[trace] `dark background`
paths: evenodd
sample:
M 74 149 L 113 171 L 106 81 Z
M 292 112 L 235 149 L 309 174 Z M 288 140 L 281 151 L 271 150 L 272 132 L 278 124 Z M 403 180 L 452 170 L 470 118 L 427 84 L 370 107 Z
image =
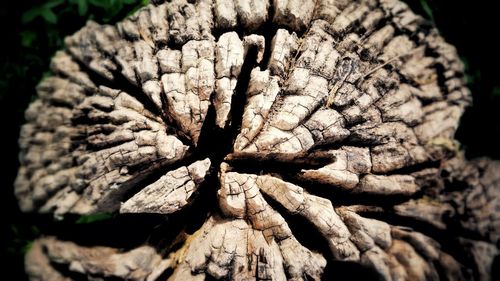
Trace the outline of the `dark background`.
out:
M 4 271 L 1 275 L 13 280 L 23 280 L 23 256 L 33 238 L 38 235 L 39 231 L 32 216 L 20 214 L 13 193 L 13 184 L 18 168 L 18 151 L 17 142 L 20 126 L 24 121 L 23 113 L 28 104 L 35 97 L 35 87 L 39 80 L 50 74 L 48 67 L 50 58 L 56 50 L 61 49 L 64 36 L 71 34 L 84 25 L 87 19 L 93 19 L 101 23 L 113 23 L 147 2 L 142 0 L 16 0 L 3 2 L 0 8 L 0 123 L 0 143 L 3 151 L 0 155 L 0 182 L 2 215 L 0 232 L 2 245 L 1 250 Z M 500 15 L 494 1 L 481 0 L 473 1 L 433 0 L 405 0 L 416 12 L 433 21 L 446 40 L 456 46 L 460 55 L 466 66 L 467 78 L 474 100 L 474 105 L 467 110 L 462 120 L 457 136 L 469 158 L 485 156 L 500 159 L 500 88 L 500 48 L 497 43 L 500 36 Z

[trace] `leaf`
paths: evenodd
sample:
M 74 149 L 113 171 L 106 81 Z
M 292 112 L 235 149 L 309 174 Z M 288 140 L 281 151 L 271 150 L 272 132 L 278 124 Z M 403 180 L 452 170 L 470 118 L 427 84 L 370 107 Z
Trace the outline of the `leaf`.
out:
M 22 18 L 22 23 L 24 24 L 28 23 L 32 21 L 38 16 L 40 15 L 40 7 L 35 7 L 23 13 Z
M 29 252 L 29 251 L 32 247 L 33 245 L 33 241 L 29 241 L 22 247 L 21 251 L 23 255 L 24 255 Z
M 44 80 L 52 76 L 53 74 L 51 70 L 46 70 L 48 71 L 44 71 L 42 74 L 42 76 L 41 80 Z
M 11 232 L 15 235 L 13 236 L 18 236 L 19 232 L 17 225 L 13 224 L 11 224 L 10 227 Z
M 77 224 L 87 224 L 102 221 L 108 220 L 112 218 L 113 216 L 112 214 L 108 213 L 95 213 L 97 214 L 84 215 L 80 216 L 75 222 Z
M 23 31 L 20 33 L 21 39 L 21 45 L 24 47 L 31 47 L 33 42 L 36 40 L 37 36 L 36 32 L 32 31 L 33 30 L 29 30 L 27 31 Z
M 51 9 L 64 3 L 64 0 L 54 0 L 50 1 L 43 5 L 45 7 L 49 9 Z
M 31 22 L 37 17 L 41 16 L 46 22 L 53 23 L 53 24 L 57 23 L 57 16 L 52 10 L 52 8 L 56 7 L 64 3 L 64 0 L 54 0 L 46 3 L 42 5 L 34 7 L 27 11 L 22 15 L 22 23 L 25 24 Z
M 491 96 L 494 97 L 499 97 L 500 95 L 500 86 L 496 86 L 492 89 L 491 94 Z
M 136 6 L 127 13 L 127 16 L 129 16 L 133 14 L 141 8 L 149 4 L 149 0 L 141 0 Z M 137 2 L 134 0 L 124 0 L 126 4 L 128 4 L 127 2 L 133 3 Z
M 32 237 L 33 236 L 37 236 L 41 233 L 40 232 L 39 228 L 35 225 L 32 225 L 30 229 Z
M 470 67 L 470 65 L 468 59 L 464 56 L 460 56 L 460 60 L 461 60 L 464 66 L 464 68 L 466 72 L 469 71 Z
M 42 10 L 41 12 L 41 16 L 43 17 L 45 21 L 50 23 L 55 24 L 57 23 L 58 19 L 57 15 L 49 8 L 45 6 Z
M 472 69 L 468 59 L 466 57 L 462 56 L 460 58 L 464 66 L 464 69 L 466 84 L 471 85 L 480 81 L 481 77 L 481 73 L 479 69 L 476 69 L 475 72 L 473 67 Z
M 422 8 L 426 14 L 427 18 L 434 22 L 433 10 L 432 9 L 427 1 L 428 0 L 420 0 L 420 5 L 421 3 Z
M 89 4 L 91 4 L 93 6 L 98 7 L 103 9 L 107 9 L 109 6 L 109 1 L 105 0 L 88 0 Z
M 88 10 L 88 4 L 87 0 L 77 0 L 78 10 L 78 14 L 81 16 L 83 16 L 87 14 Z
M 54 47 L 57 49 L 61 47 L 63 42 L 62 41 L 62 37 L 59 31 L 59 29 L 47 29 L 46 34 L 46 35 L 48 46 L 53 47 Z

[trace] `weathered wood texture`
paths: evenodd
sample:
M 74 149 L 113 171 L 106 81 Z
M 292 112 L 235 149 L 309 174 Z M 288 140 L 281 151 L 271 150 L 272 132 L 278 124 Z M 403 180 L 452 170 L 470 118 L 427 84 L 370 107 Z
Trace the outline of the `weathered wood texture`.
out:
M 60 215 L 106 212 L 131 213 L 141 216 L 160 213 L 169 218 L 162 223 L 173 232 L 162 243 L 137 246 L 77 245 L 68 236 L 39 238 L 26 257 L 26 271 L 32 280 L 70 280 L 74 278 L 145 280 L 203 280 L 207 278 L 243 280 L 316 280 L 341 276 L 334 273 L 349 264 L 354 276 L 361 267 L 383 280 L 489 280 L 500 234 L 500 164 L 485 159 L 465 161 L 454 136 L 460 117 L 472 98 L 464 82 L 463 67 L 454 48 L 442 40 L 437 31 L 398 0 L 176 0 L 149 5 L 114 26 L 90 23 L 65 40 L 65 49 L 57 53 L 50 64 L 54 75 L 39 83 L 38 97 L 26 111 L 26 123 L 20 132 L 21 164 L 15 187 L 22 211 Z M 193 216 L 204 218 L 197 225 Z

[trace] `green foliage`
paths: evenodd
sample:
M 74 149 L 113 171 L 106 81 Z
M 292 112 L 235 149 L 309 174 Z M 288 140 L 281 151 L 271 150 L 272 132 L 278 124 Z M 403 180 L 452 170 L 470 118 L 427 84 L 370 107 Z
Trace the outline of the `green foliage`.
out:
M 26 24 L 31 22 L 38 18 L 42 19 L 46 22 L 52 24 L 57 24 L 59 18 L 68 14 L 76 14 L 81 17 L 87 17 L 90 19 L 95 19 L 98 15 L 103 23 L 107 23 L 114 20 L 126 8 L 134 7 L 130 10 L 134 11 L 142 6 L 146 5 L 150 1 L 144 0 L 47 0 L 46 2 L 35 6 L 25 12 L 22 17 L 22 23 Z M 58 7 L 62 7 L 62 9 L 58 9 Z
M 15 224 L 10 225 L 9 233 L 13 238 L 11 242 L 7 248 L 7 252 L 14 256 L 20 256 L 25 254 L 32 247 L 33 241 L 36 237 L 40 235 L 40 231 L 37 226 L 25 227 L 21 227 Z
M 500 86 L 495 86 L 492 91 L 491 96 L 494 97 L 500 97 Z
M 20 34 L 22 47 L 38 49 L 40 43 L 44 42 L 48 43 L 47 47 L 54 51 L 62 47 L 62 38 L 72 33 L 82 26 L 88 20 L 93 20 L 103 23 L 111 23 L 117 21 L 131 12 L 135 11 L 141 7 L 148 4 L 149 0 L 45 0 L 40 4 L 34 6 L 23 13 L 22 18 L 22 22 L 24 29 Z M 39 31 L 44 30 L 44 32 Z
M 25 245 L 22 247 L 21 251 L 24 256 L 32 247 L 33 245 L 33 240 L 29 240 L 31 241 L 27 241 Z
M 462 56 L 461 58 L 462 62 L 464 65 L 465 78 L 466 82 L 468 85 L 472 85 L 476 83 L 479 83 L 481 79 L 481 72 L 477 69 L 474 71 L 471 67 L 469 61 L 466 57 Z
M 42 4 L 34 7 L 24 13 L 22 17 L 22 23 L 28 23 L 34 20 L 35 18 L 40 17 L 44 19 L 47 22 L 54 24 L 56 24 L 58 19 L 57 15 L 54 13 L 52 9 L 64 3 L 64 0 L 51 0 L 44 3 Z
M 75 222 L 75 224 L 88 224 L 103 221 L 108 220 L 113 218 L 113 215 L 109 213 L 95 213 L 97 214 L 84 215 L 80 216 Z
M 8 42 L 19 47 L 16 54 L 10 54 L 0 66 L 0 73 L 4 74 L 0 79 L 0 102 L 7 93 L 12 94 L 8 84 L 23 83 L 23 94 L 33 95 L 35 86 L 42 78 L 42 73 L 47 71 L 50 59 L 55 52 L 63 47 L 64 37 L 73 33 L 83 26 L 87 20 L 93 20 L 100 23 L 113 23 L 134 12 L 148 3 L 148 0 L 32 0 L 33 5 L 23 12 L 16 26 L 21 26 L 17 34 L 17 42 Z
M 37 37 L 37 33 L 31 30 L 27 30 L 20 33 L 21 39 L 21 44 L 23 47 L 27 47 L 31 46 L 36 39 Z
M 422 8 L 425 13 L 425 16 L 429 19 L 434 22 L 434 17 L 433 10 L 429 4 L 427 0 L 420 0 L 420 4 Z

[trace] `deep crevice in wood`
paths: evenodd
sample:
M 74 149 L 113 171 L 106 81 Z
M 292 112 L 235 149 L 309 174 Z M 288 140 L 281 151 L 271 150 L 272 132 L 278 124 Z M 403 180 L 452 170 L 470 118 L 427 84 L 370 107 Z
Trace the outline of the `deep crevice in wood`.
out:
M 328 243 L 325 238 L 318 232 L 308 232 L 303 230 L 309 229 L 313 229 L 314 225 L 309 221 L 303 217 L 298 214 L 292 214 L 288 211 L 279 203 L 263 192 L 262 195 L 273 209 L 277 211 L 284 217 L 292 232 L 295 237 L 302 245 L 311 250 L 321 253 L 328 261 L 333 260 L 333 257 L 329 249 Z
M 54 220 L 53 216 L 47 215 L 28 216 L 28 220 L 38 227 L 42 233 L 48 236 L 55 236 L 59 239 L 65 241 L 72 241 L 82 246 L 106 246 L 118 248 L 126 250 L 139 246 L 145 243 L 154 231 L 156 227 L 164 223 L 166 218 L 164 215 L 152 214 L 126 214 L 122 215 L 115 215 L 109 219 L 88 223 L 76 223 L 80 217 L 76 215 L 65 215 L 64 219 L 60 221 Z
M 388 195 L 356 193 L 334 186 L 327 184 L 323 184 L 315 182 L 312 182 L 298 178 L 293 174 L 286 173 L 281 175 L 285 180 L 295 184 L 301 186 L 311 194 L 324 198 L 329 199 L 335 207 L 354 205 L 362 205 L 384 207 L 390 207 L 409 200 L 412 196 L 397 195 L 399 194 L 392 195 Z
M 163 116 L 158 109 L 148 97 L 144 95 L 141 89 L 130 82 L 120 73 L 121 69 L 117 69 L 113 74 L 113 80 L 109 80 L 96 72 L 84 63 L 80 61 L 77 57 L 73 57 L 73 58 L 80 68 L 88 75 L 90 79 L 94 84 L 107 87 L 112 89 L 119 90 L 131 95 L 144 105 L 145 108 L 151 112 L 159 116 Z
M 236 137 L 241 130 L 244 109 L 246 104 L 247 98 L 247 92 L 250 80 L 250 74 L 253 68 L 256 61 L 257 55 L 257 50 L 255 46 L 251 46 L 247 52 L 246 56 L 244 60 L 234 93 L 232 99 L 231 103 L 229 131 L 229 135 L 231 139 L 230 145 L 228 145 L 229 150 L 233 147 L 234 141 Z

